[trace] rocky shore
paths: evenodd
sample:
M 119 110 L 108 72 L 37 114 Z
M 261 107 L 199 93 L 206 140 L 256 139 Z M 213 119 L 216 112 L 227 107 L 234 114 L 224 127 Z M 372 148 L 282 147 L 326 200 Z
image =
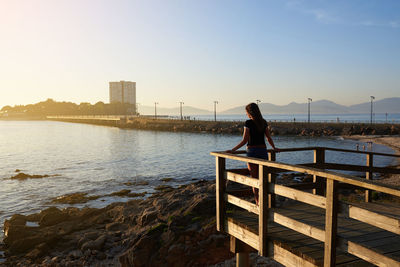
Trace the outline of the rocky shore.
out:
M 114 203 L 102 209 L 90 208 L 79 209 L 72 207 L 61 209 L 50 207 L 38 213 L 25 216 L 16 214 L 4 223 L 5 238 L 1 250 L 5 251 L 6 261 L 0 264 L 4 266 L 208 266 L 221 263 L 217 266 L 225 266 L 225 262 L 234 264 L 233 255 L 229 250 L 229 237 L 216 231 L 215 222 L 215 186 L 213 182 L 207 181 L 200 181 L 195 183 L 155 193 L 147 199 L 141 200 L 136 199 L 125 203 Z M 257 261 L 264 266 L 273 266 L 277 263 L 253 255 L 252 260 Z
M 126 203 L 114 203 L 102 209 L 89 208 L 79 209 L 70 207 L 62 210 L 55 207 L 51 207 L 36 214 L 26 216 L 20 215 L 15 215 L 4 223 L 4 229 L 5 235 L 4 244 L 7 257 L 6 266 L 159 266 L 173 265 L 178 266 L 200 266 L 214 264 L 232 257 L 229 251 L 229 241 L 226 236 L 216 232 L 215 227 L 215 187 L 213 183 L 203 181 L 175 189 L 171 189 L 156 193 L 144 200 L 132 200 Z

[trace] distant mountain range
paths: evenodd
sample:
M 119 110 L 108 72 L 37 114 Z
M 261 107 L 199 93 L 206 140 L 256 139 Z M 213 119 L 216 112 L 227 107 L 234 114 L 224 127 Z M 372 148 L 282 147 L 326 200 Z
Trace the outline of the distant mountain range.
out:
M 352 114 L 370 113 L 371 103 L 369 102 L 348 106 L 337 104 L 328 100 L 319 100 L 311 103 L 311 112 L 314 114 Z M 263 114 L 304 114 L 308 112 L 308 103 L 300 103 L 292 102 L 286 105 L 276 105 L 269 103 L 260 103 L 259 106 Z M 395 97 L 374 101 L 373 104 L 373 113 L 400 113 L 400 97 Z M 183 115 L 208 115 L 213 114 L 213 111 L 187 106 L 183 106 Z M 173 108 L 163 108 L 157 106 L 157 115 L 169 115 L 176 116 L 180 114 L 180 110 L 179 107 Z M 217 113 L 226 115 L 243 114 L 245 111 L 245 105 L 233 108 Z M 139 112 L 145 115 L 149 114 L 150 115 L 154 114 L 154 107 L 144 106 L 139 106 Z
M 369 102 L 348 106 L 340 105 L 328 100 L 317 100 L 319 101 L 311 102 L 310 108 L 312 113 L 317 114 L 351 114 L 370 113 L 371 103 Z M 286 105 L 276 105 L 268 103 L 260 103 L 259 106 L 262 113 L 269 114 L 301 114 L 308 113 L 308 103 L 299 103 L 293 102 Z M 389 98 L 378 100 L 373 102 L 373 113 L 400 113 L 400 97 L 395 97 L 393 98 Z M 240 114 L 244 113 L 245 106 L 239 106 L 220 113 L 223 114 Z

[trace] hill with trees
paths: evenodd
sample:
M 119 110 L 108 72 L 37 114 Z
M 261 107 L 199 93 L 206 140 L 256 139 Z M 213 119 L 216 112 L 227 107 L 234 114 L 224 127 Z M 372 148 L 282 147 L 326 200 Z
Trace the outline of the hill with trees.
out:
M 93 105 L 89 103 L 85 102 L 78 104 L 70 102 L 57 102 L 52 99 L 47 99 L 47 100 L 35 104 L 21 105 L 17 105 L 13 107 L 9 106 L 4 106 L 0 112 L 0 116 L 15 116 L 38 117 L 54 115 L 113 115 L 130 114 L 134 114 L 134 105 L 125 103 L 113 103 L 107 104 L 100 101 Z

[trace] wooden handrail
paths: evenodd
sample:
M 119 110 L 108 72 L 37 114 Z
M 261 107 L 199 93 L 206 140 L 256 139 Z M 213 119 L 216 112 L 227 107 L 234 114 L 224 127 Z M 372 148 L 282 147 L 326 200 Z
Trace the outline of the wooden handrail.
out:
M 400 169 L 393 168 L 389 167 L 374 167 L 376 166 L 371 167 L 360 165 L 347 164 L 331 163 L 305 163 L 303 164 L 297 164 L 299 165 L 308 167 L 324 169 L 337 170 L 355 171 L 362 172 L 366 172 L 372 170 L 372 172 L 382 173 L 399 174 L 400 174 Z
M 296 165 L 278 162 L 270 161 L 262 159 L 253 158 L 224 152 L 211 152 L 211 155 L 227 159 L 238 160 L 243 162 L 256 164 L 261 165 L 268 167 L 272 167 L 278 169 L 283 169 L 287 171 L 291 171 L 314 175 L 334 180 L 363 188 L 377 191 L 400 197 L 400 187 L 398 186 L 387 185 L 371 180 L 367 180 L 353 176 L 345 174 L 340 174 L 335 172 L 318 169 L 317 168 L 305 167 L 300 165 Z
M 307 151 L 319 149 L 323 149 L 333 151 L 342 152 L 346 152 L 360 154 L 370 154 L 378 156 L 382 156 L 395 157 L 400 158 L 400 154 L 394 154 L 377 152 L 369 151 L 356 150 L 348 149 L 337 148 L 327 147 L 320 147 L 316 146 L 314 147 L 309 147 L 289 148 L 283 148 L 278 151 L 283 152 L 290 152 L 303 151 Z M 239 150 L 232 153 L 233 154 L 244 154 L 247 152 L 244 150 Z M 276 152 L 275 150 L 269 149 L 266 151 L 271 152 Z

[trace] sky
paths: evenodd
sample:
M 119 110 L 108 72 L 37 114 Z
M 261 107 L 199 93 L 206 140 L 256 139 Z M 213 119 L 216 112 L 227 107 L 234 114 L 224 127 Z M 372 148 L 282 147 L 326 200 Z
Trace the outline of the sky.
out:
M 108 82 L 122 80 L 135 81 L 137 85 L 137 102 L 141 105 L 150 106 L 157 101 L 161 107 L 177 107 L 182 100 L 186 105 L 212 110 L 214 101 L 219 101 L 218 108 L 222 110 L 260 100 L 265 103 L 284 105 L 292 102 L 305 103 L 309 97 L 314 100 L 329 99 L 339 104 L 350 105 L 369 101 L 371 94 L 378 99 L 400 96 L 400 0 L 339 0 L 335 1 L 313 0 L 306 1 L 298 0 L 143 0 L 139 1 L 127 0 L 0 0 L 0 106 L 35 103 L 51 98 L 57 101 L 88 102 L 109 101 Z

